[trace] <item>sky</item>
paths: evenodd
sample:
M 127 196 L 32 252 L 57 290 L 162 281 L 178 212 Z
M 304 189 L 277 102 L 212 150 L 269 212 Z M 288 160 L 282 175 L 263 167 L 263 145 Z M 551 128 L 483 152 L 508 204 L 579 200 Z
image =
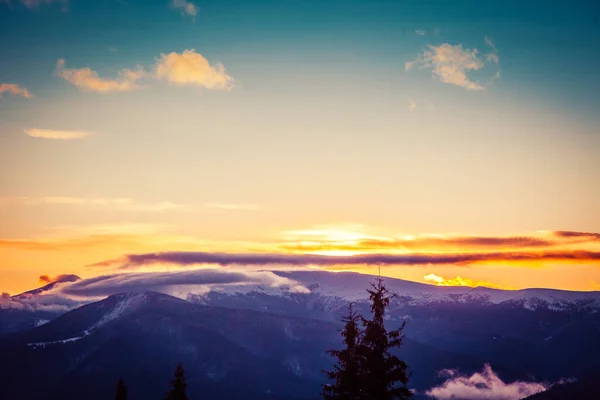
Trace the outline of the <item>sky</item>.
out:
M 429 0 L 344 1 L 278 0 L 245 1 L 237 0 L 0 0 L 0 291 L 15 294 L 39 285 L 38 278 L 72 273 L 88 279 L 103 274 L 210 268 L 304 267 L 372 273 L 438 285 L 486 286 L 509 289 L 540 287 L 587 291 L 600 289 L 600 3 L 592 0 L 521 1 Z

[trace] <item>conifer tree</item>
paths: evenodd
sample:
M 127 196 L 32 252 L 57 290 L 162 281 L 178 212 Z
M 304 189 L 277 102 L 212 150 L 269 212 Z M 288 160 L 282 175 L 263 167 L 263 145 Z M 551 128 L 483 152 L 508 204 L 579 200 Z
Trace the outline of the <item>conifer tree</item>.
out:
M 172 387 L 171 391 L 166 395 L 165 400 L 188 400 L 186 393 L 187 384 L 186 382 L 187 378 L 185 376 L 184 370 L 181 363 L 180 363 L 175 370 L 173 380 L 171 381 Z
M 115 400 L 127 400 L 127 388 L 125 385 L 124 381 L 121 377 L 117 382 L 116 391 Z
M 354 309 L 351 302 L 348 307 L 348 314 L 341 320 L 346 323 L 341 333 L 346 348 L 342 350 L 331 350 L 326 353 L 338 359 L 337 363 L 334 367 L 333 371 L 326 372 L 328 379 L 334 383 L 330 384 L 324 384 L 322 395 L 325 400 L 360 400 L 360 355 L 358 350 L 361 338 L 360 325 L 359 327 L 360 317 Z
M 390 293 L 383 283 L 383 279 L 379 277 L 372 285 L 371 289 L 367 290 L 370 295 L 372 318 L 368 319 L 363 318 L 364 334 L 361 342 L 360 349 L 364 357 L 364 361 L 362 365 L 363 381 L 364 400 L 402 400 L 410 398 L 412 394 L 406 386 L 410 378 L 406 363 L 394 355 L 390 351 L 401 346 L 404 338 L 403 332 L 406 322 L 398 329 L 387 332 L 384 325 L 385 312 L 390 303 Z

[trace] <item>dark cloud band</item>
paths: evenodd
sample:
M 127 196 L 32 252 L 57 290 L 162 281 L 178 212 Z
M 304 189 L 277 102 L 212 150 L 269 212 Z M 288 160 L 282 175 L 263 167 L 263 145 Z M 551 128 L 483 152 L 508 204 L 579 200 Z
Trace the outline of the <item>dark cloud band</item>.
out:
M 595 261 L 600 260 L 600 252 L 586 251 L 519 252 L 458 253 L 436 254 L 421 253 L 405 254 L 371 254 L 351 256 L 335 256 L 296 254 L 246 254 L 195 252 L 182 252 L 175 251 L 169 252 L 138 254 L 129 254 L 120 259 L 106 261 L 94 264 L 92 266 L 113 266 L 118 265 L 125 269 L 144 265 L 160 263 L 180 265 L 211 264 L 223 266 L 238 265 L 263 266 L 272 265 L 307 266 L 313 265 L 322 266 L 363 265 L 412 265 L 435 264 L 453 264 L 466 265 L 480 262 L 495 261 Z

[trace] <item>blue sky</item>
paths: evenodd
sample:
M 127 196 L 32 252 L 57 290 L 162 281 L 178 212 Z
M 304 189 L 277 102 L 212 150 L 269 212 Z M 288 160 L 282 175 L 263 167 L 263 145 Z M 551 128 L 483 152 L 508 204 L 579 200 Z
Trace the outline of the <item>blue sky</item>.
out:
M 0 180 L 1 239 L 12 240 L 46 240 L 52 235 L 68 241 L 93 227 L 140 227 L 161 237 L 166 250 L 180 250 L 181 236 L 214 243 L 244 241 L 266 245 L 282 238 L 283 233 L 318 226 L 360 226 L 364 235 L 435 234 L 504 235 L 542 230 L 600 231 L 600 215 L 595 211 L 600 201 L 600 121 L 597 110 L 600 99 L 600 4 L 595 1 L 460 1 L 316 1 L 294 0 L 246 1 L 0 0 Z M 37 256 L 11 249 L 9 271 L 17 277 L 38 273 L 32 262 Z M 119 256 L 114 248 L 97 250 L 95 258 Z M 548 279 L 548 285 L 557 286 L 564 271 Z M 55 259 L 50 269 L 58 269 L 65 259 Z M 81 269 L 77 256 L 67 264 Z M 582 277 L 578 287 L 590 284 Z

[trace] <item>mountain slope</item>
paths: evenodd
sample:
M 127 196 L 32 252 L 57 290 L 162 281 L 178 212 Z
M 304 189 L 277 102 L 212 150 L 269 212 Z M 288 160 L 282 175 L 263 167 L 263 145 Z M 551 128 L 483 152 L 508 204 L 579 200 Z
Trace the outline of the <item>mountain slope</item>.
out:
M 47 324 L 6 341 L 0 346 L 3 356 L 0 362 L 0 398 L 39 399 L 85 398 L 91 400 L 110 397 L 116 380 L 122 376 L 130 388 L 131 399 L 158 398 L 168 387 L 168 381 L 175 365 L 182 361 L 190 378 L 190 397 L 209 397 L 215 399 L 234 399 L 242 397 L 248 399 L 319 399 L 320 384 L 325 380 L 322 370 L 331 368 L 333 361 L 324 350 L 341 347 L 338 324 L 247 310 L 238 310 L 198 305 L 165 295 L 151 292 L 115 295 L 99 302 L 87 305 L 66 314 Z M 408 339 L 399 353 L 415 371 L 411 384 L 422 390 L 436 383 L 437 370 L 458 366 L 467 371 L 474 371 L 481 367 L 483 360 L 440 350 Z

